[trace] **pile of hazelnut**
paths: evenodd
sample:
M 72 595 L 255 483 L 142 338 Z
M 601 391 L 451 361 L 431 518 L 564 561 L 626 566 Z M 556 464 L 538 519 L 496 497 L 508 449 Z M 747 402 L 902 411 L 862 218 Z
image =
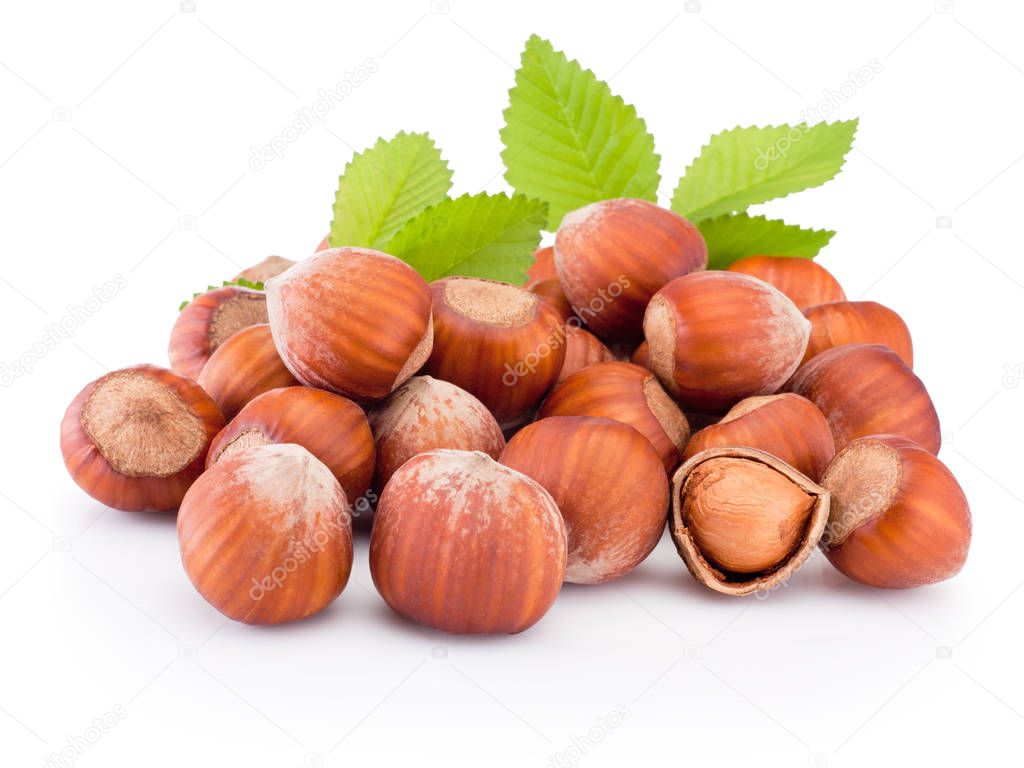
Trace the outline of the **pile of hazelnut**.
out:
M 895 312 L 874 302 L 850 302 L 830 272 L 807 258 L 752 256 L 724 270 L 707 270 L 707 246 L 691 222 L 650 202 L 622 199 L 594 203 L 564 217 L 552 248 L 539 249 L 526 287 L 471 277 L 447 277 L 428 284 L 408 263 L 372 249 L 326 247 L 297 264 L 274 256 L 239 276 L 266 283 L 263 291 L 232 284 L 199 295 L 183 309 L 170 335 L 170 370 L 144 364 L 109 373 L 86 386 L 67 410 L 60 439 L 66 466 L 78 485 L 102 503 L 124 510 L 176 510 L 183 567 L 200 594 L 227 617 L 252 624 L 297 620 L 326 608 L 344 589 L 353 563 L 352 522 L 373 519 L 368 554 L 374 583 L 388 606 L 416 622 L 455 633 L 515 633 L 530 627 L 550 608 L 564 582 L 595 584 L 621 577 L 646 559 L 667 527 L 693 577 L 715 591 L 736 596 L 769 590 L 790 577 L 818 546 L 848 578 L 875 587 L 907 588 L 947 579 L 964 565 L 971 533 L 969 506 L 955 478 L 938 458 L 941 431 L 932 400 L 913 370 L 908 328 Z

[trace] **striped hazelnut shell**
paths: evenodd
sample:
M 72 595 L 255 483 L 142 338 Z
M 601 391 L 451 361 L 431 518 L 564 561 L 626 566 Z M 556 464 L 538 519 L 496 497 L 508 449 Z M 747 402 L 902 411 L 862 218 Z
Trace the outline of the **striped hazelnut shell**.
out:
M 851 344 L 826 350 L 805 363 L 796 373 L 789 384 L 790 389 L 815 403 L 829 421 L 838 451 L 856 438 L 874 434 L 894 434 L 909 438 L 936 455 L 941 445 L 940 423 L 934 405 L 924 385 L 893 350 L 883 345 Z
M 694 433 L 688 442 L 683 456 L 685 460 L 709 448 L 728 446 L 744 446 L 760 449 L 777 457 L 814 480 L 819 479 L 835 452 L 834 441 L 829 423 L 817 406 L 805 398 L 792 393 L 750 397 L 737 403 L 721 420 Z

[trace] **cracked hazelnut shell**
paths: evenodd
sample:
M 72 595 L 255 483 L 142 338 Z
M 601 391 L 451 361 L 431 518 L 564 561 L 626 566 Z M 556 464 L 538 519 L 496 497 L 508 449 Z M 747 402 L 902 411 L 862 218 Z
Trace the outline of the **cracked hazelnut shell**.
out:
M 669 528 L 677 549 L 691 573 L 700 583 L 724 594 L 741 596 L 772 589 L 789 579 L 810 556 L 819 542 L 829 515 L 829 492 L 779 459 L 758 449 L 739 447 L 710 448 L 687 460 L 674 475 L 672 487 L 672 509 Z

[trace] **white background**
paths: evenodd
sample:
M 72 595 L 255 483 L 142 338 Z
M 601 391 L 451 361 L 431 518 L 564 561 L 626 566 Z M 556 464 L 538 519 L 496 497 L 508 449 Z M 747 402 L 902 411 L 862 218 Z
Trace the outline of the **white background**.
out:
M 477 3 L 388 3 L 199 2 L 194 13 L 181 13 L 177 2 L 121 2 L 5 3 L 0 20 L 0 304 L 3 364 L 27 359 L 33 372 L 3 381 L 0 498 L 0 763 L 38 766 L 117 707 L 120 720 L 72 761 L 76 766 L 483 764 L 585 766 L 644 764 L 815 766 L 993 764 L 1018 750 L 1023 717 L 1022 610 L 1024 352 L 1020 317 L 1024 288 L 1020 223 L 1023 13 L 1012 3 L 905 4 L 705 1 L 697 13 L 677 3 Z M 918 373 L 927 382 L 944 423 L 944 459 L 963 483 L 975 515 L 975 542 L 964 573 L 945 584 L 910 592 L 887 592 L 854 586 L 817 556 L 787 587 L 763 600 L 722 598 L 696 586 L 667 540 L 635 573 L 603 588 L 567 587 L 545 620 L 521 636 L 458 639 L 418 628 L 392 615 L 373 590 L 361 536 L 352 580 L 336 604 L 313 620 L 273 629 L 228 623 L 194 592 L 180 567 L 173 517 L 108 511 L 79 491 L 62 469 L 57 430 L 65 406 L 86 382 L 111 369 L 147 360 L 166 365 L 166 339 L 180 300 L 268 254 L 304 257 L 327 231 L 337 176 L 352 152 L 401 129 L 431 131 L 455 170 L 455 193 L 503 190 L 498 132 L 521 45 L 533 31 L 594 69 L 646 117 L 663 158 L 662 200 L 710 133 L 739 124 L 792 121 L 824 102 L 862 120 L 855 147 L 838 181 L 765 207 L 774 216 L 840 231 L 821 258 L 854 297 L 878 300 L 900 310 L 914 332 Z M 300 111 L 367 58 L 380 68 L 318 124 L 258 171 L 248 166 L 252 150 L 278 137 Z M 127 285 L 50 350 L 32 346 L 103 284 L 121 275 Z M 827 97 L 874 59 L 881 70 L 849 96 Z

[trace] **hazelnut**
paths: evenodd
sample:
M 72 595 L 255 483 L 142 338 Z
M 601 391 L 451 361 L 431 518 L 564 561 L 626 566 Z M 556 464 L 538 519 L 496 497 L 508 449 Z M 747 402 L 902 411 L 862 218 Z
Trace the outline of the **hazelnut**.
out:
M 549 303 L 526 289 L 501 282 L 474 278 L 450 277 L 435 281 L 430 286 L 433 293 L 434 348 L 426 365 L 427 374 L 455 384 L 481 400 L 503 426 L 511 426 L 522 421 L 555 382 L 565 355 L 563 321 Z
M 545 246 L 534 251 L 534 261 L 527 271 L 527 280 L 525 284 L 528 288 L 541 282 L 551 279 L 557 280 L 558 276 L 554 261 L 554 246 Z
M 538 416 L 544 418 L 555 416 L 591 416 L 607 418 L 630 425 L 648 439 L 660 457 L 665 468 L 669 472 L 678 464 L 690 433 L 690 428 L 685 415 L 667 394 L 650 371 L 632 364 L 615 361 L 593 364 L 571 375 L 558 384 L 541 406 Z
M 213 354 L 204 366 L 198 377 L 197 381 L 217 403 L 226 419 L 231 419 L 253 398 L 274 388 L 291 386 L 298 383 L 278 356 L 268 324 L 258 324 L 244 328 L 227 339 Z
M 638 345 L 630 355 L 630 362 L 649 369 L 650 364 L 649 343 L 645 340 Z
M 805 398 L 792 393 L 774 395 L 756 396 L 739 401 L 720 421 L 696 432 L 687 443 L 683 456 L 685 460 L 709 448 L 728 446 L 744 446 L 760 449 L 779 458 L 800 472 L 815 480 L 819 479 L 835 452 L 834 441 L 829 423 L 818 407 Z
M 961 571 L 970 545 L 972 522 L 967 500 L 952 473 L 931 453 L 907 438 L 888 435 L 877 435 L 856 439 L 839 452 L 825 473 L 821 483 L 831 493 L 832 507 L 821 545 L 827 557 L 838 570 L 855 581 L 875 587 L 908 588 L 945 580 Z
M 192 379 L 197 379 L 206 362 L 217 348 L 232 335 L 243 328 L 268 321 L 266 298 L 264 292 L 238 286 L 229 285 L 198 295 L 182 309 L 172 329 L 168 351 L 172 371 Z
M 186 491 L 203 470 L 206 453 L 211 441 L 225 423 L 216 404 L 195 382 L 165 369 L 149 365 L 140 365 L 110 373 L 88 384 L 69 405 L 61 425 L 61 448 L 68 473 L 84 491 L 102 503 L 121 510 L 172 510 L 178 507 Z
M 361 501 L 369 489 L 374 470 L 375 452 L 373 437 L 365 415 L 360 407 L 345 397 L 321 390 L 298 386 L 289 386 L 268 391 L 249 401 L 212 441 L 206 462 L 207 468 L 242 449 L 257 445 L 292 443 L 302 446 L 324 464 L 338 480 L 357 513 L 364 512 L 365 500 Z
M 572 307 L 562 291 L 561 286 L 557 279 L 547 279 L 532 284 L 526 289 L 548 301 L 565 323 L 575 316 Z
M 808 308 L 803 312 L 811 323 L 811 332 L 804 362 L 827 349 L 847 344 L 884 344 L 898 354 L 908 368 L 913 368 L 913 352 L 911 336 L 905 322 L 896 312 L 881 304 L 869 301 L 855 302 L 842 301 Z
M 625 198 L 596 202 L 565 215 L 556 234 L 554 261 L 564 293 L 580 318 L 601 338 L 635 341 L 641 337 L 644 312 L 651 297 L 668 282 L 682 275 L 707 268 L 707 249 L 699 230 L 682 216 L 647 201 Z
M 319 612 L 339 595 L 349 579 L 352 563 L 352 543 L 349 507 L 343 489 L 327 467 L 300 445 L 286 444 L 253 446 L 221 459 L 200 477 L 185 496 L 176 520 L 181 556 L 186 573 L 198 592 L 216 609 L 232 619 L 251 624 L 274 624 L 297 620 Z
M 933 453 L 937 453 L 941 443 L 940 425 L 933 403 L 921 380 L 908 368 L 894 351 L 883 345 L 852 344 L 829 349 L 817 355 L 799 369 L 790 383 L 790 389 L 814 402 L 824 414 L 831 426 L 837 450 L 843 449 L 852 439 L 874 434 L 894 434 L 910 438 Z
M 244 280 L 255 283 L 264 283 L 270 278 L 282 273 L 295 264 L 295 261 L 276 255 L 271 255 L 259 262 L 243 270 L 234 277 L 233 281 Z
M 715 271 L 690 274 L 670 282 L 652 298 L 644 319 L 645 336 L 649 344 L 650 366 L 662 383 L 687 409 L 705 413 L 720 413 L 747 396 L 773 394 L 790 378 L 801 362 L 808 342 L 810 323 L 784 294 L 761 280 L 737 273 Z
M 582 328 L 575 322 L 569 321 L 565 327 L 565 357 L 556 382 L 560 382 L 569 376 L 590 365 L 597 363 L 614 361 L 615 357 L 609 348 L 605 345 L 595 336 Z
M 435 449 L 412 458 L 396 471 L 384 490 L 376 510 L 370 544 L 370 570 L 378 591 L 391 608 L 418 623 L 453 633 L 518 633 L 537 623 L 555 600 L 565 575 L 566 530 L 558 508 L 549 494 L 535 481 L 494 461 L 484 453 Z
M 732 595 L 745 595 L 772 588 L 788 579 L 812 553 L 820 538 L 828 517 L 829 493 L 776 457 L 752 448 L 724 447 L 706 450 L 687 460 L 673 477 L 670 531 L 678 550 L 695 579 L 716 591 Z
M 414 374 L 429 357 L 432 343 L 430 290 L 423 278 L 405 262 L 378 251 L 359 248 L 336 248 L 316 253 L 265 284 L 272 335 L 282 360 L 299 382 L 362 400 L 381 400 Z
M 739 259 L 728 267 L 729 271 L 745 274 L 762 280 L 772 285 L 792 300 L 801 311 L 819 304 L 846 301 L 846 296 L 840 284 L 828 270 L 816 262 L 804 257 L 756 255 Z
M 410 379 L 384 401 L 375 405 L 367 414 L 376 444 L 377 458 L 374 485 L 379 489 L 383 488 L 397 469 L 414 455 L 438 448 L 480 451 L 497 460 L 505 446 L 505 440 L 496 419 L 480 400 L 451 383 L 426 376 L 418 376 Z
M 592 585 L 618 578 L 634 568 L 648 556 L 660 539 L 665 527 L 668 502 L 668 480 L 660 458 L 648 441 L 632 427 L 609 419 L 590 417 L 553 417 L 539 420 L 523 428 L 510 440 L 501 457 L 501 463 L 534 479 L 551 494 L 565 521 L 568 538 L 568 554 L 565 581 Z

